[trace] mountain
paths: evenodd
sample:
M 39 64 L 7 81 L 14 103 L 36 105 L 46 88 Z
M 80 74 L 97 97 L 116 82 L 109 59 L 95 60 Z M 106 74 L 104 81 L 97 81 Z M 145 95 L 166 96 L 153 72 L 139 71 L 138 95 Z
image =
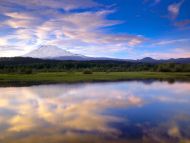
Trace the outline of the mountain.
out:
M 146 57 L 144 58 L 136 61 L 143 63 L 159 64 L 162 63 L 177 63 L 181 64 L 179 63 L 183 64 L 190 63 L 190 58 L 181 58 L 173 59 L 175 58 L 167 59 L 163 59 L 157 60 L 150 57 Z
M 152 64 L 169 63 L 190 63 L 190 58 L 186 58 L 170 59 L 159 59 L 161 60 L 154 59 L 150 57 L 146 57 L 142 59 L 137 60 L 123 59 L 110 58 L 104 57 L 90 57 L 77 54 L 72 53 L 62 49 L 55 46 L 45 45 L 41 46 L 39 48 L 32 51 L 27 54 L 26 54 L 21 57 L 27 57 L 43 59 L 59 60 L 62 61 L 66 60 L 81 61 L 123 61 L 137 63 L 147 63 Z
M 69 57 L 82 58 L 86 56 L 84 56 L 72 53 L 62 49 L 55 46 L 45 45 L 42 46 L 39 47 L 39 48 L 32 51 L 22 56 L 23 57 L 41 58 L 42 59 L 52 59 L 60 57 Z
M 67 60 L 82 61 L 99 60 L 120 60 L 122 59 L 117 59 L 102 57 L 89 57 L 77 54 L 72 53 L 62 49 L 55 46 L 47 45 L 42 45 L 44 46 L 40 46 L 39 48 L 32 51 L 22 56 L 23 57 L 27 57 L 43 59 L 61 60 Z
M 152 63 L 156 62 L 156 60 L 150 57 L 146 57 L 138 61 L 145 63 Z
M 166 60 L 169 62 L 176 63 L 190 63 L 190 58 L 179 58 L 177 59 L 170 59 Z

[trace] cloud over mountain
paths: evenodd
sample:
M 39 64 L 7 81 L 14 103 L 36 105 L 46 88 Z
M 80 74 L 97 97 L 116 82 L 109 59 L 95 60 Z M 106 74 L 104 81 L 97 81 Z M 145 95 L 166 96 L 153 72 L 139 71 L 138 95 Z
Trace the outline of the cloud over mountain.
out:
M 134 0 L 130 3 L 127 1 L 115 1 L 115 3 L 105 0 L 32 0 L 28 1 L 24 0 L 0 0 L 0 21 L 1 19 L 0 28 L 0 52 L 1 52 L 0 56 L 8 56 L 23 55 L 23 53 L 27 53 L 40 45 L 54 45 L 68 50 L 73 52 L 90 56 L 129 57 L 138 58 L 137 55 L 141 55 L 149 50 L 149 52 L 156 52 L 147 48 L 151 46 L 149 45 L 154 45 L 154 49 L 158 52 L 161 50 L 160 45 L 156 45 L 157 41 L 162 41 L 167 41 L 168 37 L 172 40 L 181 39 L 186 39 L 189 35 L 186 31 L 183 38 L 180 34 L 182 32 L 175 30 L 175 28 L 182 27 L 189 27 L 189 17 L 182 18 L 179 20 L 175 20 L 179 17 L 184 5 L 188 2 L 183 0 L 172 2 L 168 2 L 165 5 L 163 0 L 145 0 L 137 4 Z M 167 15 L 169 14 L 172 19 L 160 17 L 162 16 L 157 14 Z M 22 50 L 10 51 L 11 47 L 15 47 Z M 170 31 L 171 33 L 165 36 L 166 31 Z M 171 24 L 167 21 L 172 21 L 172 24 Z M 154 44 L 152 44 L 152 41 L 156 41 Z M 162 13 L 162 9 L 164 10 L 164 14 Z M 172 44 L 169 48 L 174 46 Z
M 126 47 L 130 46 L 134 46 L 141 43 L 146 39 L 142 36 L 135 35 L 129 34 L 120 34 L 110 33 L 107 31 L 101 29 L 103 28 L 113 26 L 123 23 L 123 21 L 115 20 L 108 20 L 106 17 L 110 14 L 116 12 L 113 10 L 101 9 L 96 11 L 86 10 L 82 12 L 70 12 L 71 10 L 76 9 L 82 9 L 94 7 L 98 7 L 102 6 L 102 5 L 90 0 L 61 0 L 63 1 L 55 0 L 49 0 L 45 1 L 39 0 L 30 1 L 16 0 L 0 0 L 1 4 L 3 13 L 2 13 L 6 18 L 1 24 L 2 27 L 8 27 L 12 29 L 12 34 L 4 37 L 3 40 L 6 41 L 15 41 L 11 43 L 13 44 L 26 46 L 46 44 L 57 45 L 63 42 L 62 46 L 69 48 L 76 47 L 78 46 L 83 47 L 87 46 L 92 47 L 115 46 L 121 45 Z M 13 8 L 13 4 L 19 6 L 25 9 L 24 11 Z M 59 9 L 63 9 L 69 12 L 60 12 Z M 3 46 L 3 44 L 0 45 Z

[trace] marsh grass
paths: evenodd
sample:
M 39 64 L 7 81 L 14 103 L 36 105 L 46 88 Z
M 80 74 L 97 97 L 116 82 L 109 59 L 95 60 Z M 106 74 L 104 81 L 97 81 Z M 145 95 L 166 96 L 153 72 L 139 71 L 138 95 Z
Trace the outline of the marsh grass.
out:
M 14 84 L 31 84 L 38 83 L 42 84 L 57 83 L 65 83 L 84 82 L 104 81 L 115 81 L 134 80 L 142 80 L 146 79 L 163 80 L 173 81 L 177 80 L 190 81 L 190 73 L 179 73 L 169 72 L 165 73 L 159 72 L 108 72 L 93 72 L 93 74 L 85 74 L 82 72 L 40 72 L 42 73 L 22 74 L 0 74 L 0 84 L 1 86 L 5 85 Z

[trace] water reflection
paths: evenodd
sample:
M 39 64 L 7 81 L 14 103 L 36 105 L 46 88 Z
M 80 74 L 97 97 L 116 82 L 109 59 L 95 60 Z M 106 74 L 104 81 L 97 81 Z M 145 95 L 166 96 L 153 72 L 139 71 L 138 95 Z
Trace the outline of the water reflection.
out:
M 176 83 L 170 84 L 166 82 L 151 82 L 150 84 L 135 81 L 133 82 L 102 83 L 84 84 L 74 84 L 70 85 L 66 84 L 58 85 L 47 85 L 27 87 L 4 88 L 0 88 L 0 142 L 11 143 L 40 143 L 44 142 L 53 143 L 71 143 L 88 142 L 92 143 L 107 142 L 120 143 L 124 142 L 135 143 L 141 142 L 150 143 L 155 142 L 162 143 L 160 142 L 175 143 L 182 142 L 186 143 L 190 142 L 190 83 Z

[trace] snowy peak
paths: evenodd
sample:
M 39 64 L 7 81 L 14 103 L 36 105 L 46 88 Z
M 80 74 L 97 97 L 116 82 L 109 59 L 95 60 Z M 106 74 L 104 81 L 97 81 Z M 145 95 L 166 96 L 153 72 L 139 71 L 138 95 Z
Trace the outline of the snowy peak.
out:
M 40 46 L 39 48 L 32 51 L 27 54 L 26 54 L 22 57 L 26 57 L 39 58 L 48 58 L 63 57 L 77 56 L 81 56 L 80 55 L 74 54 L 65 50 L 62 49 L 55 46 L 47 45 L 42 45 L 44 46 Z

